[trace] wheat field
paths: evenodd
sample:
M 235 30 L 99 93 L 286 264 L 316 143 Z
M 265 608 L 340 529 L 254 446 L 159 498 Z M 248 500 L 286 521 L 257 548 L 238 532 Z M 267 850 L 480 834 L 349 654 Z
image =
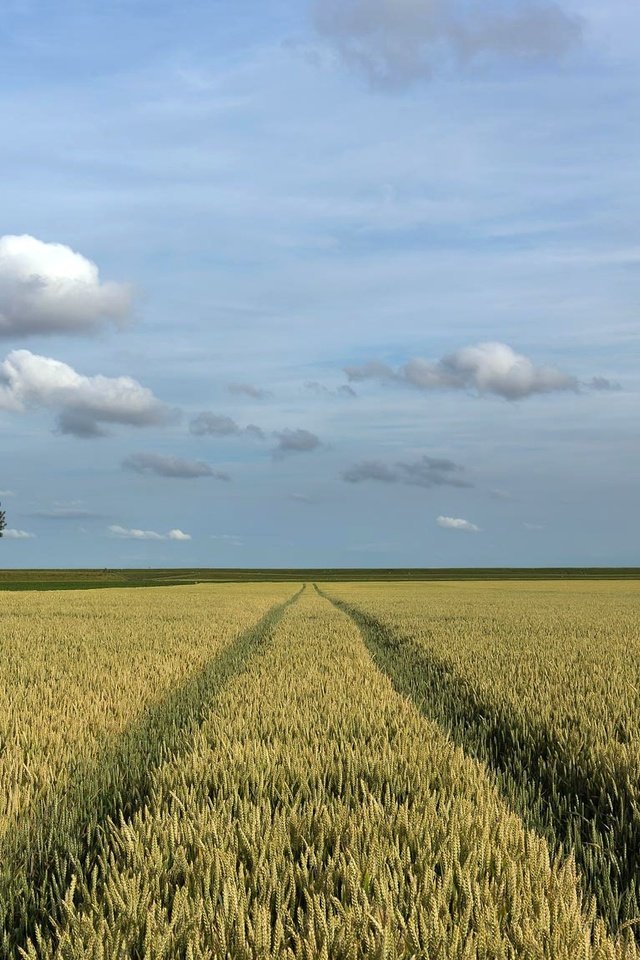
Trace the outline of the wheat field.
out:
M 38 958 L 247 958 L 422 958 L 450 960 L 640 958 L 638 759 L 640 680 L 639 597 L 634 581 L 515 583 L 243 583 L 1 595 L 0 746 L 0 904 L 2 956 Z

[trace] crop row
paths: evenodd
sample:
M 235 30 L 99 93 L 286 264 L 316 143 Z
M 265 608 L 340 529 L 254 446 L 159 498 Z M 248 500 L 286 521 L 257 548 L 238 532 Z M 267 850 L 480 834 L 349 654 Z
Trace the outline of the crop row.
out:
M 399 586 L 371 588 L 365 585 L 326 588 L 339 605 L 355 618 L 379 667 L 390 675 L 397 689 L 412 698 L 426 715 L 436 720 L 464 749 L 487 764 L 508 803 L 527 823 L 547 837 L 553 850 L 575 856 L 584 890 L 595 897 L 598 910 L 612 932 L 640 918 L 640 720 L 640 598 L 634 584 L 560 584 Z
M 188 737 L 220 685 L 238 666 L 269 625 L 269 611 L 295 593 L 294 585 L 277 586 L 184 587 L 179 591 L 156 589 L 54 594 L 6 594 L 2 595 L 0 643 L 0 885 L 0 955 L 10 958 L 38 922 L 49 916 L 55 921 L 64 891 L 78 868 L 91 869 L 96 843 L 108 819 L 135 808 L 145 797 L 152 768 L 188 744 Z
M 253 647 L 243 671 L 231 674 L 192 733 L 190 746 L 152 769 L 145 803 L 101 830 L 91 871 L 79 864 L 72 882 L 60 895 L 62 909 L 56 926 L 46 925 L 25 952 L 33 960 L 167 958 L 255 960 L 345 960 L 428 957 L 432 960 L 511 960 L 522 957 L 555 960 L 638 960 L 638 950 L 628 929 L 614 942 L 581 896 L 573 860 L 550 856 L 547 841 L 524 827 L 521 819 L 508 809 L 483 765 L 469 758 L 407 698 L 400 696 L 373 662 L 354 622 L 308 588 L 283 614 L 266 643 Z

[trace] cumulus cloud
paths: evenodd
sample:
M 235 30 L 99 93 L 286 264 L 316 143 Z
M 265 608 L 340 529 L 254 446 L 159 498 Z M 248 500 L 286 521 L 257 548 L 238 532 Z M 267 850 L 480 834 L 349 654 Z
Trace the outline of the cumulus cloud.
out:
M 43 242 L 29 235 L 0 237 L 0 337 L 67 333 L 85 334 L 94 332 L 109 320 L 121 325 L 131 308 L 131 291 L 127 285 L 101 281 L 98 269 L 94 263 L 64 244 Z
M 277 445 L 273 451 L 273 456 L 279 458 L 290 454 L 311 452 L 321 446 L 321 441 L 317 435 L 305 429 L 285 429 L 274 433 L 277 440 Z
M 555 0 L 522 0 L 518 4 L 495 0 L 350 0 L 315 0 L 313 11 L 316 30 L 344 63 L 365 78 L 371 86 L 391 90 L 401 90 L 420 80 L 429 79 L 437 68 L 453 63 L 462 66 L 488 60 L 541 62 L 560 60 L 581 37 L 581 21 L 565 12 Z
M 362 461 L 346 469 L 342 474 L 343 480 L 350 483 L 373 481 L 389 484 L 396 483 L 419 486 L 427 489 L 440 486 L 450 486 L 462 488 L 473 485 L 462 476 L 464 468 L 450 460 L 441 458 L 434 458 L 426 455 L 414 461 L 398 462 L 393 466 L 377 460 Z
M 423 391 L 440 390 L 469 390 L 481 395 L 493 394 L 509 400 L 523 399 L 532 395 L 563 391 L 575 391 L 580 387 L 576 378 L 554 367 L 537 365 L 529 358 L 515 351 L 505 343 L 490 342 L 462 348 L 434 362 L 419 358 L 413 358 L 396 370 L 385 364 L 370 362 L 360 366 L 351 366 L 344 369 L 350 381 L 374 380 L 407 384 Z
M 212 477 L 216 479 L 226 481 L 230 480 L 229 474 L 224 471 L 215 470 L 210 464 L 200 460 L 191 460 L 151 453 L 140 452 L 129 455 L 122 462 L 123 468 L 141 474 L 153 475 L 168 478 L 192 479 L 202 477 Z
M 249 383 L 230 383 L 228 387 L 229 392 L 235 395 L 248 397 L 255 400 L 260 400 L 265 399 L 271 396 L 270 392 Z
M 230 417 L 225 415 L 219 415 L 209 411 L 203 411 L 191 419 L 189 426 L 190 431 L 193 435 L 201 436 L 229 437 L 244 434 L 257 439 L 264 439 L 264 431 L 259 427 L 253 424 L 242 427 Z
M 184 532 L 179 529 L 173 529 L 165 534 L 150 530 L 146 530 L 135 528 L 126 528 L 119 525 L 112 525 L 108 528 L 110 534 L 119 539 L 143 540 L 152 541 L 164 541 L 168 540 L 179 541 L 188 541 L 192 539 L 191 535 Z
M 475 533 L 480 532 L 480 527 L 465 519 L 445 516 L 438 516 L 437 523 L 441 528 Z
M 17 350 L 9 353 L 0 366 L 0 410 L 23 413 L 33 409 L 48 409 L 56 413 L 60 432 L 82 437 L 105 436 L 104 424 L 122 424 L 140 427 L 160 425 L 171 419 L 168 407 L 156 398 L 152 392 L 130 377 L 85 376 L 78 373 L 69 365 L 51 358 L 37 355 L 27 350 Z
M 192 539 L 191 535 L 184 532 L 177 528 L 174 528 L 169 531 L 167 535 L 167 539 L 177 541 L 188 541 Z
M 35 534 L 19 529 L 9 528 L 0 533 L 0 536 L 10 539 L 22 540 L 35 538 Z

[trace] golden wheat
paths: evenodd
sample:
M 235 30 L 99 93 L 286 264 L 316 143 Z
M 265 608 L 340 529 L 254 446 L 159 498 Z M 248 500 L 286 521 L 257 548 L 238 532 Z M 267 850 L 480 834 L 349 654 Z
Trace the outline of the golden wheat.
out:
M 204 669 L 240 635 L 294 591 L 293 585 L 227 585 L 163 589 L 1 594 L 0 673 L 0 906 L 1 950 L 9 956 L 27 927 L 28 914 L 55 898 L 68 876 L 69 858 L 81 856 L 102 815 L 122 806 L 143 784 L 149 767 L 175 748 L 180 731 L 195 720 L 216 681 Z
M 390 674 L 396 686 L 451 733 L 456 742 L 491 767 L 507 799 L 529 824 L 545 834 L 554 848 L 576 856 L 584 888 L 596 897 L 598 909 L 613 932 L 624 924 L 636 926 L 640 912 L 640 865 L 636 854 L 640 846 L 640 596 L 636 582 L 573 582 L 496 584 L 355 585 L 327 587 L 331 596 L 357 619 L 378 665 Z
M 62 910 L 56 928 L 35 936 L 24 953 L 30 958 L 194 958 L 282 958 L 484 960 L 542 958 L 553 960 L 637 960 L 639 955 L 629 928 L 615 941 L 608 936 L 592 905 L 583 901 L 573 859 L 551 856 L 546 841 L 531 831 L 506 806 L 483 765 L 469 758 L 376 668 L 353 621 L 309 589 L 283 615 L 269 643 L 253 651 L 245 670 L 230 677 L 193 734 L 191 746 L 154 769 L 146 802 L 102 831 L 92 871 L 79 868 L 67 890 L 61 892 Z

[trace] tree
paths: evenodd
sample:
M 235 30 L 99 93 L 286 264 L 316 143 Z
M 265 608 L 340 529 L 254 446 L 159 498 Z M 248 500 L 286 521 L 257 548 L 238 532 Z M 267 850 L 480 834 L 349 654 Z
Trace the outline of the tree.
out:
M 4 510 L 0 509 L 0 539 L 3 535 L 3 532 L 6 527 L 6 514 Z M 1 508 L 1 503 L 0 506 Z

